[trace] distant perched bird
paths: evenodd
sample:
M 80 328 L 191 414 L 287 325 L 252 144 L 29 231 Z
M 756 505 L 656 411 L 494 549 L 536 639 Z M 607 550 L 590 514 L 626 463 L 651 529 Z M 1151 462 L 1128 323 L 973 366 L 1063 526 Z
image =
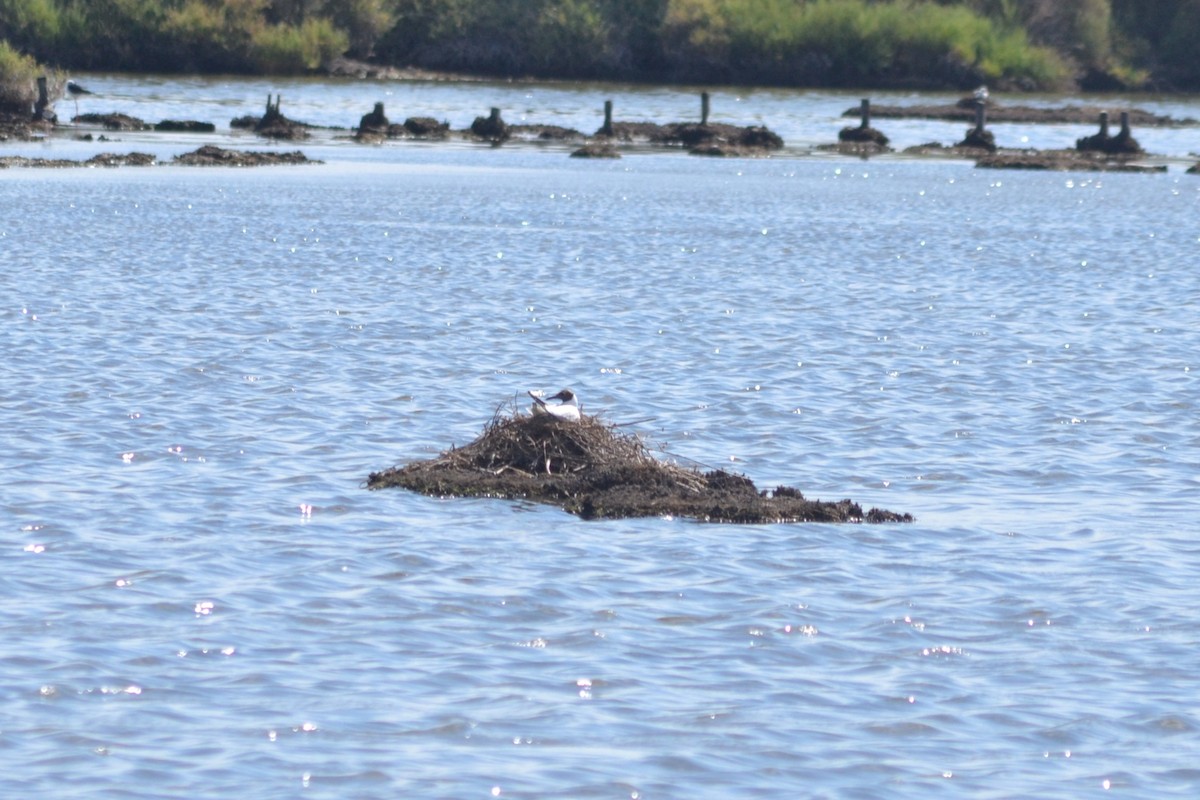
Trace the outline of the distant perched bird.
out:
M 66 81 L 66 92 L 75 103 L 76 115 L 78 117 L 78 97 L 82 95 L 94 94 L 72 80 Z
M 547 415 L 570 421 L 579 421 L 581 417 L 581 412 L 576 395 L 571 389 L 566 388 L 547 399 L 560 401 L 559 405 L 550 405 L 540 397 L 532 392 L 528 394 L 535 400 L 530 410 L 534 416 Z
M 973 94 L 975 101 L 980 104 L 986 104 L 989 97 L 989 92 L 986 85 L 982 85 L 976 89 Z

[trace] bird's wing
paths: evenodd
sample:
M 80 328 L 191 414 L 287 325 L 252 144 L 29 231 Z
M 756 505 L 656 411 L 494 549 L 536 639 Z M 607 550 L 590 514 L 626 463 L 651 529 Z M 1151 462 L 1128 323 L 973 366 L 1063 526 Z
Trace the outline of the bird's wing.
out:
M 542 398 L 538 396 L 532 391 L 528 391 L 527 393 L 534 401 L 538 406 L 543 407 L 547 406 L 546 402 Z

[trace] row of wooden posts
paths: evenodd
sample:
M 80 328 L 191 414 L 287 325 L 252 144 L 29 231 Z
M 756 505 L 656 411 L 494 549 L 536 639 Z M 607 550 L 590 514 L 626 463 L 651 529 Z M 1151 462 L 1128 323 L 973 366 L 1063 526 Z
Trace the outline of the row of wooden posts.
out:
M 987 111 L 986 102 L 978 101 L 975 105 L 975 124 L 966 141 L 990 139 L 990 133 L 986 132 Z M 37 79 L 38 96 L 34 111 L 35 118 L 40 118 L 49 105 L 48 84 L 46 76 L 42 76 Z M 613 100 L 606 100 L 604 104 L 604 123 L 601 129 L 601 134 L 611 136 L 613 132 Z M 861 103 L 861 130 L 871 130 L 871 121 L 870 98 L 862 98 Z M 710 94 L 705 90 L 701 95 L 701 125 L 707 125 L 710 113 Z M 1131 138 L 1129 114 L 1126 110 L 1120 113 L 1120 129 L 1119 137 Z M 1109 117 L 1107 112 L 1101 112 L 1099 120 L 1100 128 L 1097 139 L 1109 139 Z M 268 115 L 272 112 L 279 115 L 279 99 L 273 106 L 268 95 Z M 491 113 L 493 119 L 499 119 L 500 109 L 492 108 Z
M 994 140 L 990 132 L 986 131 L 987 107 L 985 101 L 975 101 L 975 125 L 968 133 L 966 138 L 962 144 L 994 147 Z M 1109 113 L 1102 110 L 1099 114 L 1099 133 L 1092 137 L 1085 137 L 1081 142 L 1092 140 L 1099 142 L 1110 141 L 1109 126 Z M 1123 110 L 1120 114 L 1120 131 L 1115 139 L 1133 143 L 1130 125 L 1130 113 Z M 871 121 L 870 98 L 861 99 L 860 114 L 861 120 L 860 131 L 871 131 Z
M 613 134 L 613 100 L 605 100 L 604 107 L 604 122 L 600 131 L 601 135 L 610 136 Z M 701 125 L 707 125 L 710 112 L 710 94 L 706 91 L 701 93 Z

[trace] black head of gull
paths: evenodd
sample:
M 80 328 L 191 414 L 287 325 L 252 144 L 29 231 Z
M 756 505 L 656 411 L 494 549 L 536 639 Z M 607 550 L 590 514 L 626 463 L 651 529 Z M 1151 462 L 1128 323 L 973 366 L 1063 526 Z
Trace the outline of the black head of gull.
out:
M 549 397 L 544 400 L 531 392 L 530 395 L 534 401 L 530 411 L 535 415 L 548 415 L 577 422 L 581 416 L 577 397 L 572 389 L 564 388 L 556 394 Z M 546 400 L 559 400 L 559 405 L 549 405 Z

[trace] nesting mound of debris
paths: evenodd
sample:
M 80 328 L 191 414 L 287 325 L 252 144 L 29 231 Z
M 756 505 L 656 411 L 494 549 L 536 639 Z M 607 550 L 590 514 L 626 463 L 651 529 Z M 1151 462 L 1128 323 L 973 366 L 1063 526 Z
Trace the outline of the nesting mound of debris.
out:
M 372 489 L 398 487 L 436 496 L 481 497 L 529 500 L 558 506 L 585 519 L 667 516 L 686 517 L 708 522 L 764 523 L 789 522 L 913 522 L 913 516 L 873 508 L 866 512 L 851 500 L 828 502 L 806 499 L 799 490 L 781 485 L 772 492 L 759 491 L 748 478 L 719 470 L 703 473 L 663 461 L 651 455 L 640 438 L 589 415 L 576 422 L 548 415 L 526 416 L 499 410 L 478 438 L 463 448 L 453 448 L 434 458 L 370 474 L 366 485 Z

